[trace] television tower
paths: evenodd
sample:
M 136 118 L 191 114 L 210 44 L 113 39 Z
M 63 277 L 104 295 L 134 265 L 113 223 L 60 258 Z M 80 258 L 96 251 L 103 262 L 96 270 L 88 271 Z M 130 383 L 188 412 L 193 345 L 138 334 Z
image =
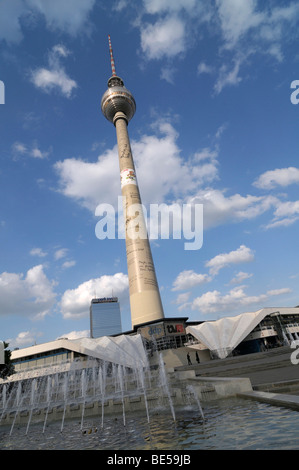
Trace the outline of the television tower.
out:
M 109 121 L 113 123 L 116 129 L 120 170 L 121 187 L 124 209 L 125 231 L 130 300 L 132 329 L 135 325 L 165 318 L 157 280 L 145 223 L 140 195 L 127 127 L 129 122 L 135 114 L 136 104 L 133 95 L 125 87 L 122 79 L 116 75 L 110 36 L 108 35 L 112 74 L 108 81 L 108 88 L 101 99 L 101 108 L 104 115 Z

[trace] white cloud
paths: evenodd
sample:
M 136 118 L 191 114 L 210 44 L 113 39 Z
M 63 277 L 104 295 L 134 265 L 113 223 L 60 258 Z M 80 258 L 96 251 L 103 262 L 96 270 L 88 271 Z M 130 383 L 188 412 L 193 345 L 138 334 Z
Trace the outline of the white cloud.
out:
M 246 245 L 241 245 L 237 250 L 227 253 L 223 253 L 216 256 L 210 260 L 205 263 L 206 267 L 210 268 L 210 275 L 217 275 L 220 270 L 224 268 L 233 264 L 245 263 L 250 262 L 254 260 L 254 255 L 251 249 L 245 246 Z
M 272 56 L 277 62 L 282 62 L 284 58 L 283 51 L 283 46 L 289 36 L 291 37 L 297 25 L 299 14 L 299 6 L 297 1 L 281 7 L 268 6 L 263 9 L 257 0 L 216 0 L 216 17 L 218 17 L 220 29 L 224 42 L 221 49 L 231 53 L 229 60 L 232 60 L 233 66 L 226 64 L 221 67 L 218 80 L 215 85 L 215 90 L 216 94 L 220 93 L 226 85 L 238 85 L 242 79 L 240 75 L 240 70 L 245 61 L 246 57 L 253 54 L 259 54 Z
M 255 28 L 259 26 L 263 20 L 263 14 L 256 12 L 257 0 L 247 0 L 243 1 L 237 0 L 216 0 L 216 4 L 218 9 L 218 13 L 221 25 L 222 32 L 228 47 L 234 46 L 251 28 Z
M 176 300 L 175 303 L 179 305 L 181 304 L 186 305 L 186 304 L 188 301 L 191 294 L 191 292 L 185 292 L 187 293 L 182 293 L 178 295 Z
M 164 66 L 161 71 L 161 78 L 171 84 L 174 84 L 174 77 L 176 69 L 173 67 L 168 66 Z
M 55 169 L 59 176 L 59 183 L 60 191 L 66 196 L 75 200 L 94 213 L 96 207 L 101 203 L 106 203 L 116 205 L 117 197 L 120 193 L 117 147 L 114 147 L 114 149 L 110 150 L 99 156 L 97 162 L 86 162 L 82 160 L 73 158 L 58 162 L 54 166 Z
M 89 314 L 89 310 L 91 299 L 97 297 L 111 297 L 112 292 L 113 290 L 113 295 L 119 297 L 119 300 L 125 302 L 128 294 L 128 276 L 122 273 L 117 273 L 113 275 L 104 275 L 96 279 L 92 279 L 81 284 L 77 288 L 65 290 L 61 300 L 61 311 L 64 318 L 71 319 L 87 317 Z
M 224 191 L 211 188 L 199 190 L 192 198 L 189 198 L 188 202 L 195 204 L 203 204 L 204 210 L 204 228 L 206 229 L 220 225 L 228 222 L 238 222 L 255 218 L 277 205 L 278 199 L 273 196 L 267 196 L 259 197 L 250 195 L 244 196 L 238 194 L 234 194 L 230 196 L 226 196 Z
M 241 308 L 248 308 L 249 306 L 252 308 L 257 305 L 264 303 L 274 296 L 286 294 L 292 291 L 288 288 L 276 289 L 267 291 L 266 293 L 254 296 L 247 295 L 244 290 L 245 286 L 238 286 L 231 290 L 226 294 L 222 294 L 217 290 L 207 292 L 193 300 L 192 307 L 193 310 L 198 310 L 204 314 L 211 313 L 219 313 L 236 311 L 240 311 Z
M 272 221 L 271 221 L 263 227 L 266 229 L 270 229 L 280 227 L 286 227 L 291 225 L 296 222 L 299 218 L 299 200 L 295 201 L 288 201 L 284 202 L 278 201 L 276 207 Z
M 234 194 L 230 196 L 225 195 L 226 191 L 212 188 L 211 184 L 219 179 L 218 157 L 219 151 L 218 144 L 213 148 L 206 147 L 194 153 L 188 160 L 184 160 L 177 142 L 178 136 L 173 126 L 165 119 L 159 119 L 155 124 L 154 133 L 142 135 L 138 141 L 134 140 L 131 143 L 142 200 L 145 206 L 155 203 L 160 204 L 165 203 L 169 206 L 176 203 L 193 205 L 202 203 L 204 212 L 204 230 L 229 222 L 239 222 L 255 218 L 278 205 L 279 200 L 272 195 L 259 196 Z M 88 162 L 81 159 L 71 158 L 58 162 L 54 166 L 59 178 L 59 191 L 67 197 L 71 198 L 94 213 L 96 208 L 100 204 L 111 204 L 117 210 L 117 199 L 120 194 L 118 159 L 117 146 L 112 149 L 106 151 L 94 162 Z M 223 125 L 217 132 L 215 137 L 217 141 L 224 127 Z
M 160 59 L 163 57 L 173 57 L 185 51 L 185 25 L 182 20 L 177 17 L 173 17 L 171 16 L 157 21 L 155 24 L 148 24 L 141 29 L 141 46 L 143 52 L 148 59 Z
M 95 0 L 74 0 L 70 1 L 52 0 L 1 0 L 0 5 L 0 40 L 3 39 L 9 43 L 18 43 L 22 41 L 23 37 L 23 33 L 21 25 L 21 21 L 41 14 L 45 20 L 46 26 L 49 30 L 56 31 L 61 31 L 70 35 L 74 36 L 80 33 L 89 34 L 91 27 L 89 20 L 89 16 L 95 4 Z M 31 22 L 34 26 L 34 21 Z
M 66 261 L 62 264 L 62 268 L 65 269 L 71 268 L 72 267 L 76 265 L 76 261 L 72 260 L 68 261 Z
M 49 62 L 49 68 L 39 68 L 31 72 L 31 80 L 37 88 L 39 88 L 43 91 L 47 92 L 51 92 L 53 90 L 57 90 L 63 95 L 69 98 L 71 97 L 73 90 L 77 88 L 77 83 L 67 75 L 63 67 L 60 62 L 60 57 L 66 58 L 69 54 L 69 51 L 62 45 L 57 45 L 52 48 L 49 54 L 48 60 Z
M 63 248 L 56 250 L 54 254 L 55 261 L 56 260 L 58 260 L 66 256 L 68 252 L 68 249 L 66 248 Z
M 143 0 L 145 11 L 144 17 L 140 16 L 137 22 L 141 32 L 141 47 L 146 59 L 173 59 L 179 56 L 195 43 L 200 46 L 202 26 L 207 25 L 210 31 L 221 38 L 219 46 L 219 58 L 225 58 L 225 64 L 220 67 L 219 75 L 214 87 L 215 94 L 219 94 L 226 86 L 236 86 L 242 81 L 241 68 L 249 55 L 258 54 L 267 55 L 282 63 L 284 57 L 284 45 L 289 38 L 295 37 L 299 14 L 299 4 L 294 1 L 282 6 L 267 5 L 263 6 L 256 0 L 218 0 L 211 2 L 196 0 Z M 203 62 L 198 65 L 198 75 L 205 73 L 211 73 L 212 69 Z M 164 64 L 162 78 L 172 83 L 174 79 Z M 153 16 L 153 22 L 149 23 L 149 15 Z
M 175 291 L 180 290 L 189 289 L 193 287 L 210 281 L 212 279 L 206 274 L 200 274 L 196 273 L 192 270 L 185 270 L 180 273 L 174 281 L 172 290 Z
M 232 284 L 238 284 L 242 282 L 247 279 L 251 278 L 254 275 L 244 272 L 240 271 L 240 272 L 236 274 L 236 276 L 229 282 Z
M 205 183 L 212 181 L 218 177 L 217 162 L 217 152 L 208 149 L 204 149 L 205 158 L 199 158 L 200 152 L 192 158 L 192 165 L 184 161 L 176 141 L 178 137 L 173 127 L 166 121 L 159 121 L 157 125 L 158 129 L 157 135 L 144 135 L 137 141 L 131 141 L 137 176 L 141 191 L 143 204 L 164 202 L 168 198 L 181 197 Z M 73 158 L 57 162 L 54 167 L 58 174 L 60 191 L 66 196 L 74 199 L 93 212 L 100 203 L 113 204 L 116 208 L 117 202 L 117 197 L 120 193 L 117 147 L 114 147 L 98 157 L 97 162 L 88 162 Z
M 14 142 L 12 146 L 12 150 L 14 154 L 23 155 L 27 153 L 27 149 L 26 145 L 20 142 Z
M 243 61 L 239 59 L 234 61 L 233 69 L 229 69 L 229 66 L 225 65 L 221 67 L 219 72 L 219 76 L 214 86 L 215 93 L 218 94 L 222 91 L 224 87 L 231 85 L 235 85 L 239 84 L 242 80 L 242 79 L 239 75 L 240 67 L 242 62 Z
M 64 338 L 68 338 L 69 340 L 73 340 L 83 338 L 90 337 L 90 330 L 82 330 L 80 331 L 72 331 L 68 333 L 64 333 L 57 338 L 55 339 Z
M 32 345 L 36 344 L 38 338 L 42 337 L 44 333 L 29 330 L 29 331 L 20 332 L 15 339 L 9 339 L 5 340 L 9 343 L 10 350 L 11 349 L 18 347 L 25 347 L 29 345 L 31 346 Z
M 35 143 L 30 153 L 30 156 L 34 157 L 32 158 L 37 158 L 42 159 L 47 158 L 50 152 L 48 151 L 41 151 L 38 147 L 36 143 Z
M 258 0 L 247 0 L 243 1 L 237 0 L 217 0 L 216 2 L 222 33 L 228 49 L 237 46 L 243 38 L 247 38 L 249 33 L 255 41 L 256 46 L 262 47 L 267 43 L 273 46 L 278 45 L 279 41 L 286 35 L 297 22 L 299 13 L 299 6 L 297 2 L 292 2 L 288 5 L 272 7 L 261 9 Z
M 299 200 L 295 201 L 291 201 L 281 202 L 277 207 L 274 213 L 275 217 L 278 218 L 294 216 L 298 216 L 299 214 Z
M 197 73 L 198 75 L 205 74 L 203 73 L 209 74 L 213 72 L 213 68 L 212 67 L 207 65 L 206 63 L 202 62 L 198 65 L 197 69 Z
M 42 265 L 37 265 L 28 270 L 25 277 L 23 274 L 3 272 L 0 276 L 0 312 L 4 315 L 23 315 L 30 316 L 34 318 L 41 318 L 50 312 L 55 300 L 56 296 L 53 290 L 53 284 L 44 273 Z
M 259 176 L 253 184 L 257 187 L 263 189 L 272 189 L 278 186 L 282 186 L 284 187 L 288 186 L 292 184 L 299 184 L 299 169 L 295 167 L 289 167 L 287 168 L 278 169 L 272 170 L 267 171 Z
M 145 204 L 164 201 L 170 195 L 173 197 L 186 194 L 202 184 L 207 178 L 210 179 L 210 173 L 206 172 L 201 172 L 202 166 L 193 167 L 181 158 L 181 153 L 176 141 L 178 137 L 173 127 L 168 122 L 159 122 L 159 130 L 162 135 L 143 135 L 138 142 L 132 142 L 133 153 L 136 164 L 138 180 L 139 181 L 143 199 Z M 214 176 L 214 166 L 212 170 Z
M 20 24 L 20 17 L 26 13 L 26 7 L 22 0 L 2 0 L 0 3 L 0 39 L 4 39 L 7 43 L 19 43 L 23 38 L 23 36 Z
M 14 159 L 16 159 L 21 156 L 27 155 L 34 158 L 44 159 L 45 157 L 46 159 L 49 154 L 51 149 L 47 151 L 43 151 L 38 147 L 38 143 L 37 142 L 33 142 L 32 146 L 30 149 L 26 144 L 17 141 L 12 144 L 12 152 Z
M 43 257 L 47 256 L 47 253 L 45 252 L 40 248 L 34 248 L 30 251 L 30 255 L 34 256 Z
M 51 30 L 59 30 L 67 33 L 73 36 L 79 33 L 88 32 L 90 27 L 88 22 L 90 14 L 95 4 L 95 0 L 74 0 L 70 1 L 52 0 L 50 2 L 47 0 L 25 0 L 29 7 L 43 15 L 46 21 L 47 27 Z
M 73 89 L 77 87 L 76 82 L 68 77 L 63 69 L 53 70 L 49 70 L 44 68 L 40 68 L 32 73 L 32 81 L 36 87 L 40 88 L 44 91 L 49 92 L 55 89 L 59 89 L 64 96 L 70 97 Z
M 169 0 L 144 0 L 144 5 L 148 13 L 153 14 L 161 13 L 166 12 L 177 12 L 182 9 L 184 9 L 191 12 L 195 10 L 198 5 L 199 1 L 197 0 L 175 0 L 177 1 Z
M 264 225 L 264 229 L 270 229 L 280 227 L 287 227 L 291 225 L 297 221 L 298 219 L 299 221 L 299 216 L 295 217 L 287 217 L 280 220 L 276 220 L 274 219 L 270 222 L 268 224 Z

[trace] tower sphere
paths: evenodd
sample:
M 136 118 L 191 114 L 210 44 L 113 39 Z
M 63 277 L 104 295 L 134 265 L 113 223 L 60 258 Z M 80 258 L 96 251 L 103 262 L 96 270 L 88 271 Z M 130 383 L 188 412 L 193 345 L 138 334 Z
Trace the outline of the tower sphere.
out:
M 101 101 L 101 108 L 104 115 L 110 122 L 113 122 L 114 117 L 117 112 L 123 112 L 126 116 L 128 122 L 131 120 L 135 113 L 136 108 L 136 104 L 133 96 L 129 90 L 127 90 L 121 78 L 116 76 L 112 76 L 108 81 L 108 88 L 104 94 Z

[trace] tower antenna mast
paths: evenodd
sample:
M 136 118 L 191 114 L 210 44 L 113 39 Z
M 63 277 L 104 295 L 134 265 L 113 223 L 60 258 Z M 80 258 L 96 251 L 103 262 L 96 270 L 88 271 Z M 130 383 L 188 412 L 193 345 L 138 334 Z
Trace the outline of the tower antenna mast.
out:
M 110 57 L 112 73 L 113 78 L 114 77 L 118 76 L 116 75 L 115 64 L 113 54 L 113 52 L 111 42 L 111 38 L 109 34 L 108 36 L 109 46 Z

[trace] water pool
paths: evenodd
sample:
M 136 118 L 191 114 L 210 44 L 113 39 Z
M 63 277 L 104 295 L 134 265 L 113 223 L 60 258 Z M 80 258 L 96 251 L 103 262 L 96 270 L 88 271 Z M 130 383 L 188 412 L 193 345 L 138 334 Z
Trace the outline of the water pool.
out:
M 66 422 L 62 432 L 60 432 L 60 422 L 49 423 L 43 434 L 42 423 L 32 424 L 27 435 L 25 434 L 26 426 L 15 426 L 11 437 L 9 434 L 10 428 L 0 428 L 0 450 L 139 450 L 198 450 L 202 449 L 227 450 L 262 450 L 299 449 L 299 413 L 293 410 L 254 401 L 237 398 L 230 398 L 202 404 L 204 421 L 199 411 L 187 407 L 176 411 L 176 420 L 174 421 L 171 414 L 163 410 L 152 411 L 149 423 L 144 413 L 127 416 L 125 427 L 121 416 L 106 417 L 102 428 L 100 418 L 85 418 L 83 430 L 78 420 L 70 420 Z

